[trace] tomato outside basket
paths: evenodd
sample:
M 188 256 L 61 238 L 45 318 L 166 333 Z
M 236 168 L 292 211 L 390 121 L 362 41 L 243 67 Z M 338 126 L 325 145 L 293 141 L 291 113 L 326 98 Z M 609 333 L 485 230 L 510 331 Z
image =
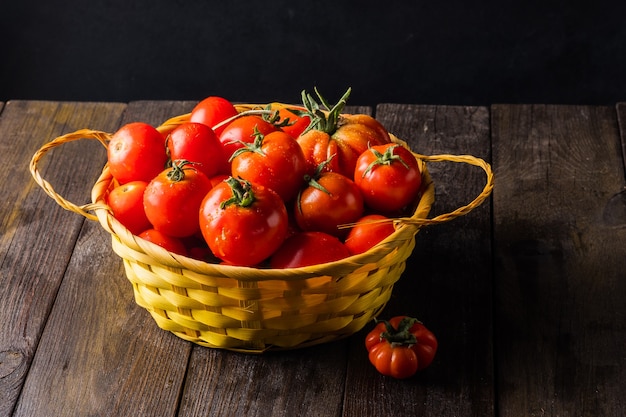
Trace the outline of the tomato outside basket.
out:
M 113 217 L 104 197 L 114 186 L 114 180 L 106 165 L 91 191 L 92 203 L 78 206 L 66 200 L 55 192 L 51 185 L 40 176 L 37 164 L 47 151 L 66 142 L 84 139 L 96 139 L 106 147 L 113 134 L 83 129 L 56 138 L 37 151 L 31 160 L 30 171 L 36 181 L 61 207 L 97 221 L 111 235 L 113 251 L 122 258 L 128 280 L 132 283 L 136 303 L 147 310 L 160 328 L 199 345 L 249 353 L 298 348 L 324 343 L 347 337 L 357 332 L 381 312 L 390 298 L 394 284 L 403 273 L 407 259 L 415 246 L 415 236 L 422 226 L 442 223 L 468 213 L 482 203 L 493 190 L 493 175 L 490 165 L 481 159 L 468 155 L 446 155 L 428 156 L 416 154 L 422 173 L 421 197 L 412 216 L 393 219 L 397 231 L 365 253 L 326 264 L 290 269 L 261 269 L 208 263 L 172 253 L 134 235 Z M 435 189 L 427 168 L 427 163 L 444 161 L 466 163 L 483 168 L 488 178 L 481 193 L 470 203 L 451 212 L 429 219 L 428 214 L 434 201 Z M 189 113 L 170 119 L 157 128 L 164 133 L 189 120 Z M 238 111 L 262 108 L 266 105 L 238 105 Z M 390 134 L 393 141 L 408 147 L 403 141 Z

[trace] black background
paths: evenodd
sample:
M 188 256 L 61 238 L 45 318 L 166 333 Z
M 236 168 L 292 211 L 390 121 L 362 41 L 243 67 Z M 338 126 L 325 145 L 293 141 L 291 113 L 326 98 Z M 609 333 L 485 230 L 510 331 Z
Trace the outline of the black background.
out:
M 337 99 L 349 85 L 354 89 L 349 104 L 372 105 L 381 102 L 478 105 L 501 103 L 609 104 L 626 100 L 626 1 L 571 2 L 567 1 L 371 1 L 244 1 L 70 0 L 0 1 L 0 100 L 23 99 L 122 101 L 145 99 L 199 99 L 216 94 L 238 102 L 299 101 L 300 91 L 317 86 L 331 101 Z

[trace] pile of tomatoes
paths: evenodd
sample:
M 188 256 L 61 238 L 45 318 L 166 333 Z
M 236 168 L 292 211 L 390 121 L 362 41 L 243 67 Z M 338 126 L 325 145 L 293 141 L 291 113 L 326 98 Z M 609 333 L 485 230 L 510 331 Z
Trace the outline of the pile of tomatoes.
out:
M 303 91 L 301 106 L 273 105 L 239 113 L 233 104 L 225 98 L 212 96 L 198 103 L 189 116 L 189 120 L 164 133 L 143 122 L 128 123 L 113 134 L 108 146 L 108 165 L 115 186 L 108 194 L 107 201 L 115 218 L 134 234 L 159 245 L 172 252 L 202 260 L 240 266 L 290 268 L 330 262 L 366 251 L 396 230 L 389 218 L 410 212 L 418 200 L 422 174 L 415 156 L 403 146 L 392 142 L 386 129 L 374 118 L 362 114 L 350 115 L 341 113 L 350 93 L 349 89 L 337 103 L 331 106 L 316 90 L 316 97 Z

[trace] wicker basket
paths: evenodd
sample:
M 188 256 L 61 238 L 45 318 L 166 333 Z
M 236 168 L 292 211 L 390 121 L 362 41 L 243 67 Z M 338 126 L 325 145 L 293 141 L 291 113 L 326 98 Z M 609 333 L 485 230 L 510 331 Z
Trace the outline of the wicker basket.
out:
M 394 219 L 396 232 L 367 252 L 335 262 L 308 267 L 280 270 L 239 267 L 207 263 L 171 253 L 160 247 L 133 235 L 112 216 L 105 200 L 105 195 L 115 184 L 106 164 L 91 192 L 92 203 L 78 206 L 66 200 L 55 192 L 51 185 L 40 176 L 37 165 L 47 151 L 64 143 L 84 139 L 96 139 L 106 147 L 112 134 L 84 129 L 57 138 L 41 147 L 32 158 L 30 170 L 37 183 L 62 207 L 99 222 L 104 229 L 111 234 L 113 249 L 123 260 L 127 277 L 132 284 L 136 303 L 147 310 L 160 328 L 171 332 L 184 339 L 203 346 L 255 353 L 271 350 L 292 349 L 333 341 L 354 334 L 380 313 L 390 298 L 393 286 L 405 269 L 405 262 L 414 248 L 416 234 L 422 226 L 445 222 L 467 213 L 482 203 L 493 190 L 492 168 L 484 161 L 469 155 L 449 155 L 427 156 L 415 154 L 421 165 L 423 185 L 420 201 L 411 217 Z M 441 161 L 468 163 L 482 168 L 487 175 L 486 186 L 471 203 L 452 212 L 429 219 L 427 217 L 434 199 L 434 185 L 428 173 L 427 163 Z M 170 119 L 157 128 L 163 133 L 190 119 L 187 114 Z M 241 105 L 238 110 L 247 110 L 255 105 Z M 392 135 L 394 141 L 407 145 Z

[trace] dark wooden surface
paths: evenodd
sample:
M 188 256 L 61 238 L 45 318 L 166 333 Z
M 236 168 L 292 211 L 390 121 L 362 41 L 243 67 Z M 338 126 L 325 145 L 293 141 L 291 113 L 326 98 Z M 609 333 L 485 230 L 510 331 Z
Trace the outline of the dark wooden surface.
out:
M 437 335 L 441 345 L 433 365 L 415 377 L 401 382 L 380 376 L 368 363 L 362 340 L 368 328 L 347 339 L 306 349 L 260 355 L 249 355 L 195 346 L 157 328 L 149 315 L 135 304 L 120 260 L 111 251 L 109 235 L 96 223 L 62 209 L 32 181 L 27 165 L 34 152 L 49 139 L 85 127 L 112 132 L 126 122 L 140 120 L 156 124 L 191 109 L 193 102 L 82 103 L 38 101 L 11 101 L 0 104 L 0 182 L 3 192 L 0 207 L 0 416 L 353 416 L 626 416 L 626 302 L 626 199 L 624 166 L 626 123 L 626 106 L 495 105 L 488 107 L 431 106 L 382 104 L 373 109 L 351 108 L 358 112 L 372 111 L 387 128 L 422 153 L 472 154 L 492 162 L 497 186 L 488 202 L 460 219 L 419 231 L 416 248 L 382 316 L 408 313 L 421 318 Z M 78 142 L 53 150 L 41 165 L 42 174 L 62 196 L 76 203 L 88 203 L 90 189 L 106 158 L 100 144 Z M 433 214 L 444 213 L 470 201 L 481 190 L 485 177 L 480 169 L 461 164 L 444 163 L 428 165 L 438 190 Z

